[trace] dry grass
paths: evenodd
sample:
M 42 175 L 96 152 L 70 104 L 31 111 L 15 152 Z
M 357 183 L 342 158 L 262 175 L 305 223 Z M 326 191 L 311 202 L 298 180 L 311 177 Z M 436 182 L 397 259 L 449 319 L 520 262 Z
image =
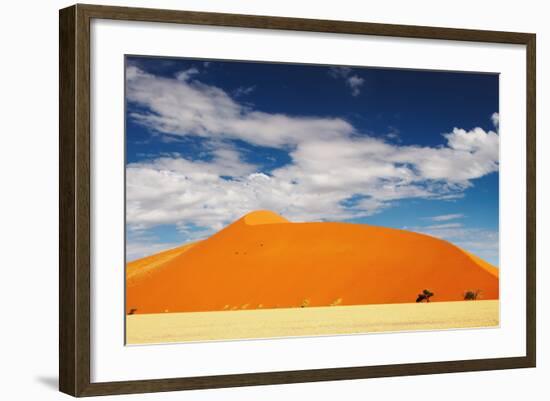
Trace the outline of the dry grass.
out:
M 213 312 L 170 313 L 158 314 L 140 314 L 127 316 L 127 344 L 138 344 L 237 339 L 306 336 L 398 331 L 425 330 L 499 326 L 499 300 L 487 301 L 437 302 L 418 304 L 399 304 L 282 309 L 246 310 Z

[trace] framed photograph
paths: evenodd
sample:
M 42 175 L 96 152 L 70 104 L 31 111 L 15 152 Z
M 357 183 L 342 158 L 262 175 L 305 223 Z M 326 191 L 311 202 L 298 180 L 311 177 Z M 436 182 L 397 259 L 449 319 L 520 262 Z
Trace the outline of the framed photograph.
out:
M 60 390 L 74 396 L 84 396 L 535 367 L 535 34 L 85 5 L 76 5 L 60 11 Z

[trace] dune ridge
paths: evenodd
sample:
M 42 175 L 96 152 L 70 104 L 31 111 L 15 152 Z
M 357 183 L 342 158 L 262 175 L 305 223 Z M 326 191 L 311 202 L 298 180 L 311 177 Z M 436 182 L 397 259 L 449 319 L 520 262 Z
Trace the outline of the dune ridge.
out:
M 435 293 L 432 301 L 460 301 L 468 290 L 480 290 L 484 300 L 499 299 L 498 269 L 474 255 L 468 253 L 446 241 L 418 233 L 382 227 L 345 223 L 292 223 L 275 213 L 263 210 L 250 213 L 204 240 L 166 252 L 128 263 L 127 267 L 126 310 L 135 314 L 148 313 L 212 311 L 248 309 L 405 303 L 415 302 L 417 294 L 426 288 Z

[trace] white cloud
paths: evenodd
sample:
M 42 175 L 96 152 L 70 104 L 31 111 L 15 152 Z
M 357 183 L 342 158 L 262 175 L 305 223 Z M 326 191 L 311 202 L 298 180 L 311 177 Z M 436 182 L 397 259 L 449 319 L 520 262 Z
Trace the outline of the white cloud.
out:
M 461 196 L 463 190 L 472 185 L 471 180 L 493 170 L 471 168 L 472 164 L 485 165 L 476 159 L 486 158 L 486 153 L 470 152 L 448 148 L 422 148 L 392 145 L 375 138 L 343 138 L 331 141 L 311 141 L 299 144 L 289 154 L 293 162 L 271 171 L 270 177 L 260 172 L 259 167 L 241 160 L 237 150 L 225 147 L 213 150 L 212 161 L 193 161 L 178 157 L 163 157 L 127 166 L 128 223 L 133 224 L 193 224 L 215 230 L 253 209 L 271 209 L 294 221 L 339 220 L 368 216 L 388 206 L 391 201 L 408 198 L 432 198 L 444 199 Z M 351 207 L 345 206 L 343 202 L 358 194 L 364 197 Z M 433 174 L 425 165 L 437 165 L 441 168 L 435 180 Z
M 347 85 L 351 88 L 351 92 L 352 96 L 358 96 L 361 91 L 361 87 L 364 83 L 364 79 L 355 74 L 352 74 L 353 70 L 349 67 L 331 67 L 328 74 L 334 78 L 340 79 L 344 79 Z
M 499 235 L 497 231 L 472 227 L 465 227 L 460 222 L 422 227 L 407 227 L 408 230 L 419 232 L 449 241 L 461 248 L 470 252 L 484 259 L 497 266 L 498 266 L 499 246 Z
M 160 242 L 156 243 L 143 240 L 144 241 L 127 240 L 126 247 L 126 262 L 128 262 L 169 249 L 174 248 L 181 245 L 176 243 L 164 243 Z
M 498 171 L 499 155 L 499 135 L 491 131 L 487 132 L 480 128 L 475 128 L 470 131 L 454 128 L 452 132 L 443 135 L 447 140 L 447 146 L 438 148 L 410 146 L 406 147 L 395 147 L 396 151 L 387 155 L 391 161 L 405 163 L 411 163 L 415 165 L 420 175 L 426 179 L 437 180 L 443 180 L 455 185 L 466 187 L 470 185 L 469 180 L 481 177 L 492 172 Z
M 361 91 L 360 87 L 364 84 L 364 79 L 356 75 L 352 75 L 354 76 L 348 77 L 346 83 L 347 81 L 348 86 L 350 86 L 352 93 L 353 96 L 357 96 L 359 95 Z
M 352 70 L 350 67 L 340 66 L 338 67 L 330 67 L 329 70 L 329 75 L 334 78 L 345 78 L 349 76 L 352 72 Z
M 402 142 L 400 135 L 400 131 L 396 128 L 392 126 L 389 126 L 388 129 L 389 132 L 384 136 L 387 138 L 395 142 Z
M 199 74 L 199 70 L 196 68 L 192 67 L 192 68 L 178 72 L 175 76 L 177 80 L 181 81 L 185 81 L 189 80 L 192 76 Z
M 500 118 L 499 113 L 496 112 L 491 115 L 491 119 L 493 123 L 493 124 L 497 129 L 499 126 Z
M 254 84 L 253 86 L 243 87 L 238 87 L 233 93 L 235 97 L 239 97 L 248 95 L 252 93 L 256 88 L 256 87 Z
M 441 137 L 447 142 L 441 147 L 403 146 L 359 134 L 351 124 L 342 119 L 265 113 L 239 103 L 220 88 L 204 84 L 196 80 L 156 77 L 130 66 L 127 71 L 128 83 L 128 99 L 147 111 L 134 112 L 131 117 L 161 134 L 168 134 L 172 137 L 197 136 L 208 139 L 208 161 L 187 159 L 177 154 L 166 155 L 127 165 L 127 219 L 130 227 L 150 227 L 160 224 L 176 224 L 184 234 L 190 226 L 211 232 L 254 209 L 271 209 L 294 221 L 339 220 L 368 216 L 389 206 L 394 201 L 407 198 L 453 199 L 462 196 L 465 189 L 473 185 L 472 180 L 498 170 L 498 133 L 477 128 L 468 131 L 456 128 Z M 228 139 L 239 139 L 251 144 L 279 148 L 288 151 L 291 162 L 264 175 L 260 166 L 244 161 L 239 149 L 228 145 Z M 345 70 L 336 70 L 335 74 L 350 74 Z M 438 227 L 439 231 L 457 227 Z
M 447 214 L 445 215 L 440 215 L 427 218 L 428 219 L 436 222 L 440 222 L 452 220 L 460 219 L 464 217 L 464 215 L 462 214 Z
M 423 229 L 428 230 L 442 230 L 447 229 L 458 228 L 462 227 L 462 223 L 446 223 L 442 224 L 439 224 L 423 227 Z
M 240 139 L 255 145 L 274 147 L 281 147 L 315 138 L 323 138 L 328 139 L 352 134 L 354 130 L 350 123 L 338 118 L 325 118 L 305 116 L 288 116 L 284 114 L 268 113 L 253 110 L 237 102 L 220 88 L 188 80 L 188 71 L 182 73 L 175 79 L 153 76 L 133 66 L 127 68 L 127 100 L 148 109 L 148 112 L 133 112 L 130 117 L 136 121 L 160 133 L 184 136 L 198 136 L 210 138 Z
M 396 139 L 396 140 L 400 138 L 398 133 L 392 132 L 391 132 L 386 135 L 386 137 L 389 139 Z

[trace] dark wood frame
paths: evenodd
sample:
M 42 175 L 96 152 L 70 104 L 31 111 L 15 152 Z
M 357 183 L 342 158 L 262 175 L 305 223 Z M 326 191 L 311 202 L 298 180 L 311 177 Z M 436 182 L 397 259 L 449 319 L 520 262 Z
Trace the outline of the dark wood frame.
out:
M 59 347 L 59 390 L 74 396 L 85 396 L 211 388 L 397 376 L 534 367 L 536 363 L 536 315 L 535 220 L 536 212 L 535 163 L 536 79 L 536 34 L 396 25 L 244 15 L 86 5 L 80 4 L 60 10 L 59 20 L 60 70 L 60 100 L 59 109 L 60 129 L 59 222 L 60 226 Z M 502 358 L 323 369 L 147 380 L 90 383 L 90 50 L 90 22 L 92 18 L 237 27 L 400 37 L 517 44 L 526 46 L 527 86 L 527 250 L 526 271 L 527 293 L 526 356 Z

